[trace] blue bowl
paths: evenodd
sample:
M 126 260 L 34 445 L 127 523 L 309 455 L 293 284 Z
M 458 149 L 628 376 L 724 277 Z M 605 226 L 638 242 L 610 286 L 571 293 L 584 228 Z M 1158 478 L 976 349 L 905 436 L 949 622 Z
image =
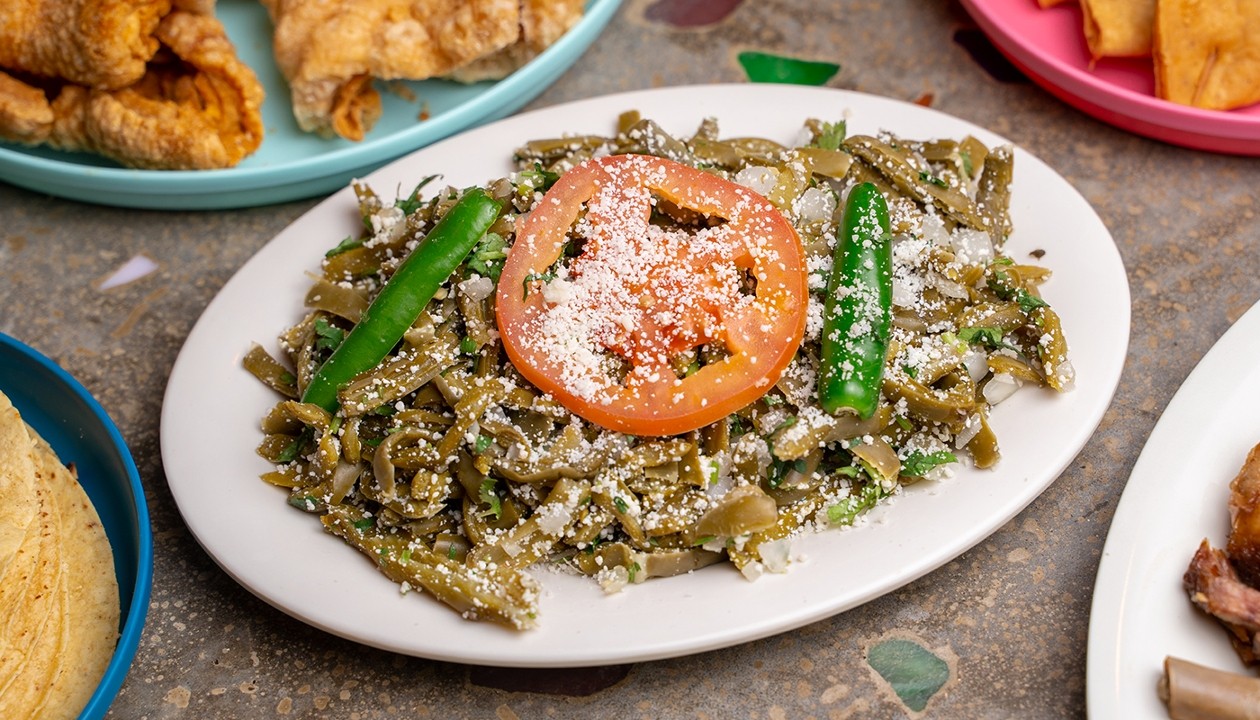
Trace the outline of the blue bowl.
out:
M 0 389 L 9 397 L 26 422 L 42 435 L 66 464 L 75 463 L 80 482 L 99 514 L 112 548 L 121 603 L 119 640 L 101 681 L 81 713 L 80 720 L 90 720 L 103 717 L 121 687 L 135 655 L 146 617 L 152 585 L 153 550 L 147 505 L 137 469 L 122 436 L 104 409 L 76 379 L 38 351 L 0 332 Z

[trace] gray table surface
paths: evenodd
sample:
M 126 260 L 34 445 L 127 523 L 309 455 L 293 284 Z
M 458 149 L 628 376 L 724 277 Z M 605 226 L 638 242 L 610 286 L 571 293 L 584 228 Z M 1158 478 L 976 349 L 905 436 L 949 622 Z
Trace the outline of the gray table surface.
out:
M 221 572 L 190 536 L 167 488 L 159 450 L 159 419 L 165 381 L 189 329 L 227 278 L 278 232 L 319 199 L 232 211 L 175 212 L 114 209 L 40 195 L 0 182 L 0 328 L 54 358 L 92 390 L 119 425 L 138 465 L 151 509 L 155 546 L 155 579 L 147 623 L 133 666 L 110 715 L 117 718 L 536 718 L 1048 718 L 1084 716 L 1087 631 L 1093 582 L 1106 532 L 1127 477 L 1160 412 L 1201 356 L 1260 295 L 1260 235 L 1255 218 L 1260 161 L 1187 150 L 1130 135 L 1078 112 L 1031 83 L 1011 77 L 980 48 L 981 63 L 958 40 L 975 39 L 970 18 L 949 2 L 851 0 L 833 3 L 775 0 L 743 3 L 717 25 L 684 31 L 657 20 L 665 3 L 627 0 L 609 29 L 576 66 L 531 104 L 533 108 L 614 91 L 679 84 L 744 81 L 735 53 L 753 48 L 843 65 L 829 85 L 909 100 L 928 99 L 935 108 L 992 129 L 1047 161 L 1090 201 L 1114 236 L 1127 268 L 1133 303 L 1130 353 L 1118 391 L 1096 434 L 1057 481 L 1022 513 L 976 547 L 933 573 L 862 607 L 783 635 L 700 655 L 627 666 L 563 671 L 498 670 L 435 662 L 377 651 L 315 631 L 257 599 Z M 910 637 L 949 663 L 951 680 L 921 714 L 907 707 L 866 661 L 866 648 L 886 637 Z M 155 260 L 160 269 L 137 282 L 102 292 L 97 283 L 136 254 Z

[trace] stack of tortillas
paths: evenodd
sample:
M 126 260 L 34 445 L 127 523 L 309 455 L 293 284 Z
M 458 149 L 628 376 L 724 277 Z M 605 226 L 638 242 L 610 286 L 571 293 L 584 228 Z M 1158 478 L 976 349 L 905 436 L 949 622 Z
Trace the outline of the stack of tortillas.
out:
M 120 605 L 111 550 L 99 518 L 71 468 L 65 467 L 48 444 L 26 425 L 8 398 L 0 392 L 0 526 L 0 718 L 75 718 L 87 703 L 105 671 L 117 642 Z

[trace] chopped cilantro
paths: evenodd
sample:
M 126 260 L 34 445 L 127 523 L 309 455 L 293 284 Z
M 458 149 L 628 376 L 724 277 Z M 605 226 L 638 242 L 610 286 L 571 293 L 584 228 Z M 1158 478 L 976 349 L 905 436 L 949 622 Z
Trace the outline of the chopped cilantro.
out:
M 903 372 L 908 376 L 912 378 L 917 379 L 919 371 L 917 367 L 910 365 L 903 365 L 902 368 Z
M 326 252 L 324 257 L 330 258 L 345 252 L 363 246 L 363 239 L 351 236 L 347 236 L 337 245 Z
M 1017 349 L 1003 340 L 1004 333 L 1000 327 L 968 327 L 959 329 L 957 335 L 960 340 L 969 344 L 977 344 L 992 349 L 1006 348 L 1011 349 Z
M 523 298 L 528 298 L 530 288 L 529 287 L 532 282 L 539 281 L 545 283 L 549 283 L 557 277 L 555 273 L 550 271 L 543 273 L 531 273 L 526 276 L 523 281 Z
M 933 175 L 925 171 L 920 171 L 919 176 L 920 180 L 943 188 L 948 188 L 948 183 L 943 179 Z
M 401 562 L 406 563 L 410 561 L 412 553 L 412 549 L 410 547 L 406 547 L 401 555 Z
M 474 449 L 477 454 L 483 453 L 490 447 L 493 442 L 493 438 L 485 435 L 478 435 L 474 445 Z
M 559 174 L 544 169 L 540 162 L 535 162 L 533 168 L 521 171 L 517 175 L 518 183 L 518 191 L 524 192 L 541 191 L 546 192 L 559 178 Z
M 496 491 L 496 483 L 493 478 L 487 477 L 483 479 L 479 492 L 479 499 L 489 506 L 488 510 L 482 514 L 492 516 L 496 521 L 500 518 L 502 511 L 502 505 L 501 500 Z
M 447 558 L 451 560 L 455 560 L 458 554 L 458 550 L 457 546 L 453 543 L 448 545 L 447 554 Z
M 461 340 L 459 346 L 459 352 L 466 355 L 471 355 L 476 353 L 479 348 L 478 343 L 470 337 L 465 336 Z
M 502 236 L 492 232 L 487 232 L 482 238 L 474 249 L 466 264 L 469 269 L 483 276 L 489 277 L 497 283 L 507 256 L 507 242 Z
M 436 175 L 430 175 L 421 180 L 407 197 L 396 200 L 395 206 L 403 210 L 405 215 L 411 215 L 425 203 L 420 197 L 420 191 L 431 182 L 439 176 Z
M 692 361 L 687 367 L 684 371 L 684 377 L 689 377 L 699 371 L 702 368 L 698 359 Z
M 693 547 L 703 546 L 715 540 L 716 540 L 716 536 L 710 535 L 706 535 L 695 539 L 692 543 Z
M 354 521 L 353 526 L 359 530 L 365 530 L 374 526 L 375 520 L 369 517 L 370 518 L 364 518 Z
M 613 497 L 613 503 L 618 512 L 622 514 L 627 514 L 629 510 L 628 505 L 624 499 L 619 496 Z
M 1042 307 L 1048 307 L 1048 303 L 1041 298 L 1023 289 L 1016 291 L 1016 300 L 1023 312 L 1030 313 L 1035 310 Z
M 873 507 L 887 494 L 878 483 L 871 483 L 863 486 L 838 503 L 827 508 L 827 516 L 830 523 L 834 525 L 852 525 L 859 515 Z
M 627 568 L 628 572 L 628 578 L 629 582 L 635 582 L 637 574 L 643 570 L 638 562 L 634 562 Z
M 909 477 L 922 477 L 929 471 L 938 466 L 950 463 L 957 462 L 957 457 L 951 452 L 944 450 L 931 453 L 924 453 L 920 451 L 912 451 L 902 462 L 901 475 Z
M 326 351 L 332 351 L 336 349 L 344 339 L 346 335 L 345 331 L 333 325 L 325 317 L 320 317 L 315 320 L 314 329 L 316 336 L 315 346 L 317 350 Z
M 838 150 L 842 144 L 847 132 L 846 121 L 842 120 L 834 123 L 824 122 L 818 135 L 813 144 L 817 147 L 830 150 Z
M 959 154 L 962 161 L 962 165 L 965 173 L 969 178 L 974 175 L 974 164 L 970 152 L 962 149 Z
M 276 463 L 281 464 L 289 463 L 295 460 L 301 455 L 304 448 L 313 438 L 313 431 L 308 425 L 279 453 L 275 459 Z
M 797 470 L 798 473 L 803 473 L 805 466 L 804 461 L 800 459 L 791 462 L 776 458 L 774 458 L 767 470 L 767 484 L 772 489 L 778 488 L 786 478 L 790 470 Z
M 780 395 L 768 394 L 763 399 L 767 406 L 772 407 L 782 404 L 784 400 Z
M 770 435 L 773 435 L 781 431 L 796 425 L 799 420 L 797 416 L 793 415 L 786 418 L 776 427 L 771 431 Z
M 397 411 L 394 405 L 385 404 L 385 405 L 379 406 L 372 411 L 374 414 L 382 416 L 393 416 Z
M 904 416 L 896 416 L 895 421 L 902 430 L 909 431 L 913 429 L 913 426 L 909 419 Z

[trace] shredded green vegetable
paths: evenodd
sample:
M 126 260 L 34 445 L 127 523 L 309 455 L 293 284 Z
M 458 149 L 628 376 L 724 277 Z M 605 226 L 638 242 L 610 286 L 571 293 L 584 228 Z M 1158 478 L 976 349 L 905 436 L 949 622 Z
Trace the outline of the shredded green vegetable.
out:
M 808 120 L 806 138 L 796 147 L 761 138 L 722 138 L 716 122 L 707 121 L 690 136 L 674 136 L 636 113 L 626 113 L 610 136 L 571 136 L 533 141 L 516 150 L 517 172 L 481 188 L 504 210 L 446 279 L 381 362 L 336 385 L 336 403 L 298 402 L 410 251 L 445 218 L 463 191 L 445 187 L 426 198 L 417 190 L 390 204 L 362 185 L 355 186 L 365 233 L 330 245 L 307 315 L 280 336 L 278 358 L 256 348 L 246 356 L 245 366 L 282 396 L 265 420 L 259 452 L 277 467 L 263 479 L 289 490 L 291 506 L 319 515 L 326 528 L 372 557 L 391 579 L 424 589 L 464 614 L 525 628 L 537 622 L 536 589 L 523 569 L 545 559 L 559 560 L 593 576 L 607 591 L 726 560 L 748 575 L 786 570 L 774 545 L 804 531 L 851 525 L 907 483 L 943 479 L 957 462 L 990 468 L 1001 456 L 988 417 L 992 401 L 1014 383 L 1067 390 L 1073 374 L 1059 318 L 1038 290 L 1050 272 L 1004 255 L 1013 160 L 1010 148 L 988 148 L 975 139 L 917 141 L 888 135 L 850 135 L 845 122 Z M 499 273 L 513 243 L 516 223 L 563 172 L 585 159 L 611 153 L 645 153 L 668 157 L 753 187 L 772 201 L 797 228 L 810 272 L 809 317 L 822 318 L 843 200 L 854 185 L 871 183 L 889 206 L 894 295 L 882 377 L 870 416 L 824 412 L 817 399 L 821 323 L 810 321 L 792 364 L 761 398 L 710 426 L 675 437 L 632 437 L 582 421 L 525 381 L 506 358 L 498 339 L 494 302 Z M 529 277 L 519 293 L 535 293 L 568 273 L 585 240 L 572 232 L 572 244 L 550 271 Z M 726 349 L 712 344 L 672 359 L 680 378 L 722 361 Z M 659 207 L 652 222 L 685 228 L 708 222 Z

